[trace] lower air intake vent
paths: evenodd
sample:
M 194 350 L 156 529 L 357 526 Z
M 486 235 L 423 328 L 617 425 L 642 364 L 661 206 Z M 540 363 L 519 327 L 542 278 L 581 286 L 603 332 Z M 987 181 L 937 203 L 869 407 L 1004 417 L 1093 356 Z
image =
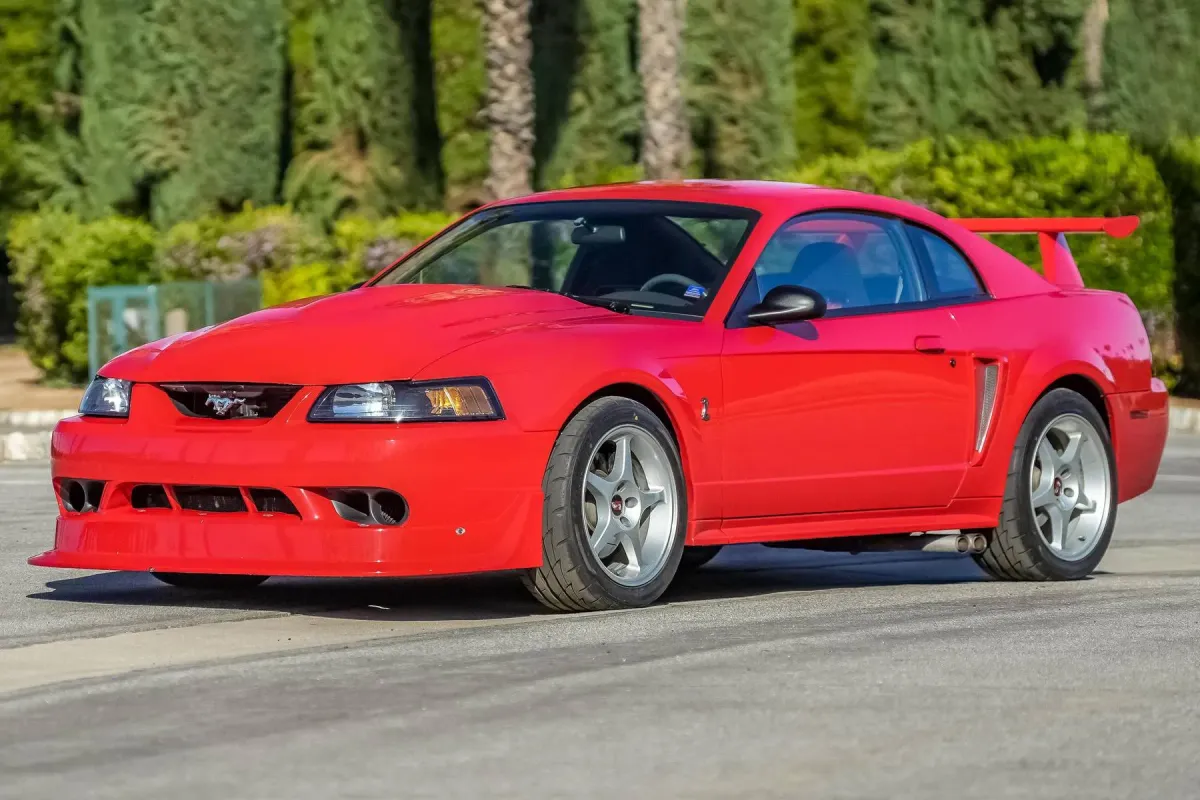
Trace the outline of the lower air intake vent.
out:
M 977 364 L 977 415 L 975 452 L 981 452 L 987 439 L 994 411 L 998 384 L 999 365 L 995 363 Z
M 188 510 L 215 513 L 235 513 L 248 511 L 245 502 L 239 489 L 235 487 L 197 486 L 176 486 L 174 492 L 181 508 Z
M 170 509 L 170 503 L 164 487 L 160 485 L 152 485 L 147 484 L 134 486 L 130 495 L 130 505 L 136 509 Z
M 65 508 L 69 511 L 76 513 L 96 512 L 100 505 L 105 485 L 104 481 L 61 479 L 57 486 L 60 498 Z
M 390 490 L 373 488 L 355 489 L 330 488 L 318 491 L 330 500 L 339 516 L 346 520 L 364 525 L 398 526 L 407 519 L 408 505 L 402 496 Z
M 252 501 L 259 512 L 274 514 L 285 514 L 300 516 L 299 512 L 293 503 L 283 492 L 276 489 L 252 488 L 248 490 Z

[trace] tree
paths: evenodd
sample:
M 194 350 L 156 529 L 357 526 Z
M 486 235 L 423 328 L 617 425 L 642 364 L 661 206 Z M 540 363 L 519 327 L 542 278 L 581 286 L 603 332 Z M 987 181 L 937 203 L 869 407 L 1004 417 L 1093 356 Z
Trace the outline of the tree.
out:
M 1103 112 L 1104 66 L 1104 40 L 1109 17 L 1109 0 L 1091 0 L 1084 22 L 1081 36 L 1084 62 L 1084 87 L 1089 115 L 1093 127 L 1099 127 L 1098 118 Z
M 694 167 L 705 176 L 720 178 L 762 178 L 793 165 L 795 153 L 793 114 L 795 110 L 794 76 L 791 59 L 794 18 L 793 0 L 691 0 L 688 5 L 687 22 L 684 32 L 691 125 L 699 163 Z
M 634 34 L 636 0 L 533 0 L 533 67 L 536 114 L 534 152 L 536 189 L 600 183 L 635 178 L 641 107 L 631 42 Z
M 874 59 L 871 49 L 870 13 L 868 0 L 796 0 L 796 28 L 793 46 L 793 58 L 796 88 L 795 137 L 798 153 L 802 160 L 830 153 L 854 154 L 866 146 L 865 118 L 867 89 L 873 73 Z
M 1110 0 L 1110 23 L 1105 42 L 1105 92 L 1109 124 L 1116 130 L 1130 133 L 1141 144 L 1158 147 L 1176 135 L 1200 135 L 1200 64 L 1194 56 L 1200 41 L 1200 4 L 1193 0 Z
M 403 209 L 441 206 L 443 194 L 430 41 L 431 11 L 429 0 L 293 0 L 290 45 L 293 74 L 294 159 L 288 170 L 284 196 L 297 207 L 328 221 L 349 210 L 384 216 Z
M 506 198 L 532 192 L 535 109 L 532 64 L 531 0 L 484 0 L 485 59 L 487 87 L 485 113 L 490 135 L 489 156 L 489 172 L 486 188 L 490 198 Z
M 683 88 L 682 63 L 682 32 L 687 0 L 638 0 L 639 73 L 643 95 L 643 127 L 641 160 L 646 177 L 653 179 L 679 179 L 683 177 L 690 161 L 691 137 L 687 122 Z

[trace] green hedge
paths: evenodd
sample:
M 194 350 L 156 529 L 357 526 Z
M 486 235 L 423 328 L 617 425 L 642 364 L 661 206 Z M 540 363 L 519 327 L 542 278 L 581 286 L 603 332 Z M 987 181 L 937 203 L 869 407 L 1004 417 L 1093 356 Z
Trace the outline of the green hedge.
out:
M 1174 139 L 1155 152 L 1154 157 L 1172 198 L 1175 257 L 1175 318 L 1179 339 L 1179 361 L 1171 366 L 1181 372 L 1179 390 L 1193 396 L 1200 396 L 1200 138 Z
M 86 224 L 74 215 L 55 211 L 19 218 L 9 232 L 8 248 L 13 268 L 13 280 L 19 288 L 20 311 L 17 325 L 19 338 L 31 360 L 48 380 L 77 382 L 86 378 L 88 366 L 87 293 L 88 286 L 145 283 L 154 275 L 156 232 L 147 222 L 115 216 Z
M 110 217 L 88 222 L 70 213 L 48 211 L 19 218 L 10 232 L 9 245 L 20 302 L 19 337 L 34 364 L 51 380 L 80 382 L 87 377 L 87 287 L 94 286 L 154 283 L 175 280 L 226 280 L 257 276 L 262 280 L 265 305 L 339 291 L 376 273 L 454 219 L 442 213 L 414 214 L 379 220 L 345 216 L 328 235 L 313 223 L 283 207 L 271 207 L 183 222 L 161 233 L 146 222 L 126 217 Z
M 1134 214 L 1141 216 L 1142 225 L 1134 236 L 1121 240 L 1100 236 L 1074 236 L 1070 244 L 1087 285 L 1124 292 L 1146 313 L 1167 313 L 1172 307 L 1174 268 L 1170 199 L 1152 159 L 1136 150 L 1126 138 L 1117 135 L 1075 136 L 1067 139 L 1027 138 L 1004 143 L 988 141 L 950 142 L 939 148 L 925 141 L 898 151 L 868 151 L 858 157 L 837 157 L 820 160 L 787 176 L 789 180 L 847 188 L 904 198 L 951 217 L 1112 216 Z M 1034 237 L 997 237 L 997 242 L 1031 265 L 1040 265 Z

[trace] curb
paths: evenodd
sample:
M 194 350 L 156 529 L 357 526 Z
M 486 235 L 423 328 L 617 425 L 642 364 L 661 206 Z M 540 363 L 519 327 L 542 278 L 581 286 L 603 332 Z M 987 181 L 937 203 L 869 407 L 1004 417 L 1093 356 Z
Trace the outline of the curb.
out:
M 0 436 L 0 462 L 45 461 L 49 459 L 52 430 L 59 420 L 77 414 L 74 410 L 58 411 L 0 411 L 0 428 L 20 428 Z M 1172 400 L 1169 411 L 1169 428 L 1171 432 L 1200 434 L 1200 402 Z

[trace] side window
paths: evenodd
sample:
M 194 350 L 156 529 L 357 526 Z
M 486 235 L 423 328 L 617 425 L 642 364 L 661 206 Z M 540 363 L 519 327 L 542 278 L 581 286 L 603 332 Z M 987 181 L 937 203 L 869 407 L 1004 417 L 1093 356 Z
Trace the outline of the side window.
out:
M 940 299 L 970 298 L 984 296 L 985 292 L 972 268 L 956 247 L 937 234 L 927 230 L 913 226 L 909 226 L 916 249 L 924 258 L 928 267 L 931 294 Z
M 919 302 L 925 298 L 903 223 L 880 217 L 839 212 L 808 215 L 786 222 L 766 246 L 738 302 L 738 310 L 758 302 L 771 289 L 780 285 L 798 285 L 815 290 L 825 297 L 830 310 L 882 307 Z

